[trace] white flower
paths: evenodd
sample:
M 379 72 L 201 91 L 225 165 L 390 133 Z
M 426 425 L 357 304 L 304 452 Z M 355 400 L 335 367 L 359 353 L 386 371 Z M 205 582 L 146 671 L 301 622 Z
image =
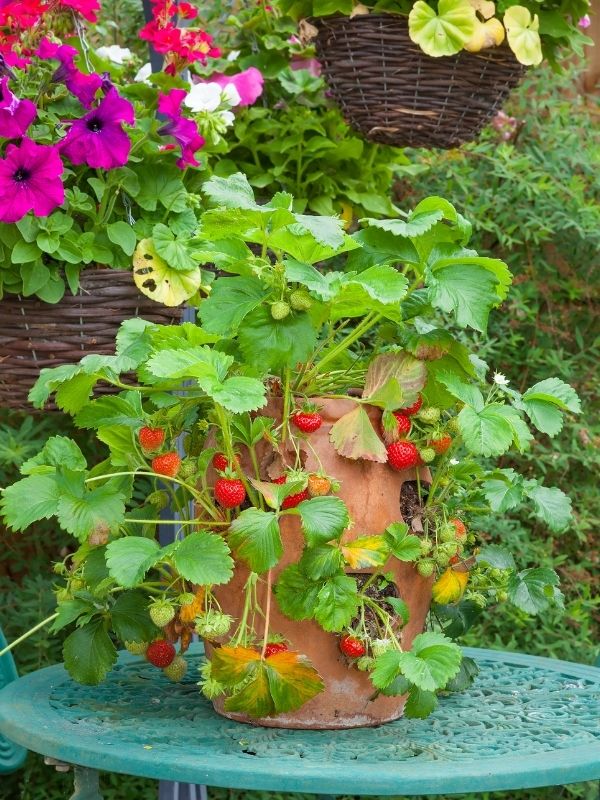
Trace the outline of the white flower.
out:
M 226 60 L 231 62 L 237 60 L 240 54 L 240 50 L 234 50 L 229 53 Z
M 498 385 L 503 386 L 507 386 L 509 383 L 509 381 L 502 373 L 496 372 L 493 377 L 493 381 Z
M 134 78 L 134 81 L 144 83 L 150 85 L 150 83 L 148 79 L 152 73 L 152 68 L 150 63 L 146 63 L 140 68 Z
M 102 46 L 96 49 L 97 55 L 118 65 L 123 65 L 126 60 L 131 59 L 132 53 L 129 48 L 123 48 L 115 44 L 116 45 Z
M 235 119 L 235 115 L 230 111 L 220 111 L 219 115 L 224 124 L 228 127 L 232 125 Z
M 459 460 L 455 458 L 453 458 L 449 460 L 449 464 L 452 465 L 457 465 L 459 464 Z
M 222 91 L 222 96 L 224 101 L 230 106 L 236 106 L 240 104 L 241 98 L 239 94 L 237 89 L 234 84 L 230 83 L 225 86 Z
M 207 111 L 211 112 L 217 110 L 222 101 L 222 88 L 216 83 L 198 83 L 193 85 L 183 101 L 185 106 L 189 108 L 194 112 Z

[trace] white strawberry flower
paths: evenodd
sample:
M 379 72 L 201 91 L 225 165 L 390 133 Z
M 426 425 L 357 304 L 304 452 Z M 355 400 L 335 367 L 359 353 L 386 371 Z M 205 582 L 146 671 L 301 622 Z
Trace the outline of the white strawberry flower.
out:
M 493 377 L 493 379 L 494 383 L 500 386 L 507 386 L 510 382 L 502 373 L 496 372 Z

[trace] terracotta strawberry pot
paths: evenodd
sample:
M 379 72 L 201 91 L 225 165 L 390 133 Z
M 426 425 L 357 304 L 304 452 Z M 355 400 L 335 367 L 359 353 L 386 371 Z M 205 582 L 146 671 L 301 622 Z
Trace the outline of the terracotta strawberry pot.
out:
M 323 678 L 325 689 L 295 712 L 259 719 L 223 710 L 223 697 L 216 700 L 213 705 L 219 714 L 240 722 L 267 727 L 311 729 L 334 729 L 374 726 L 400 718 L 406 698 L 377 695 L 367 673 L 359 671 L 339 650 L 340 635 L 326 632 L 314 621 L 291 621 L 280 612 L 274 595 L 272 601 L 270 630 L 284 636 L 292 649 L 307 656 Z M 350 400 L 317 399 L 323 419 L 322 427 L 309 437 L 311 447 L 303 451 L 306 471 L 318 471 L 317 454 L 326 473 L 340 481 L 341 487 L 337 494 L 346 504 L 354 524 L 344 535 L 343 541 L 350 541 L 363 535 L 381 534 L 390 523 L 403 521 L 400 506 L 403 483 L 416 480 L 416 470 L 395 471 L 387 465 L 363 460 L 355 461 L 339 456 L 329 441 L 329 432 L 335 422 L 355 406 Z M 408 604 L 410 619 L 402 631 L 401 644 L 408 649 L 416 635 L 422 632 L 430 605 L 432 579 L 421 577 L 413 565 L 391 558 L 382 570 L 394 573 L 397 595 Z M 288 516 L 282 520 L 281 531 L 284 544 L 284 555 L 273 571 L 273 585 L 286 566 L 299 560 L 304 544 L 299 518 Z M 224 612 L 239 620 L 243 604 L 243 588 L 249 573 L 247 567 L 237 564 L 232 582 L 215 588 L 215 595 Z M 280 464 L 270 463 L 269 448 L 265 446 L 261 466 L 264 479 L 271 480 L 281 473 Z M 280 402 L 273 399 L 261 414 L 281 418 Z M 257 588 L 262 608 L 266 603 L 266 581 L 260 581 Z M 369 417 L 378 427 L 381 415 L 380 409 L 369 407 Z M 421 469 L 420 480 L 431 480 L 428 471 Z M 347 570 L 348 574 L 367 573 L 373 570 Z M 207 656 L 211 656 L 214 646 L 206 642 Z

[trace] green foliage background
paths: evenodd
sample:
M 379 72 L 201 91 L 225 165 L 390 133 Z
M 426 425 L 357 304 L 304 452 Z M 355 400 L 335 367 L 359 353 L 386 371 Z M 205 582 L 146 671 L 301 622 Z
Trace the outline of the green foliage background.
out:
M 551 373 L 574 385 L 583 400 L 584 411 L 577 421 L 570 421 L 554 441 L 540 435 L 529 453 L 510 463 L 525 472 L 543 473 L 546 482 L 562 487 L 573 499 L 576 522 L 566 533 L 554 537 L 525 514 L 489 519 L 489 540 L 503 543 L 519 554 L 519 563 L 555 566 L 561 575 L 567 612 L 547 614 L 534 622 L 515 610 L 485 615 L 485 621 L 469 633 L 467 644 L 522 651 L 592 664 L 598 653 L 597 625 L 600 603 L 592 582 L 598 567 L 592 539 L 600 516 L 597 486 L 600 429 L 593 417 L 594 375 L 600 351 L 593 313 L 600 261 L 600 186 L 598 182 L 600 139 L 593 109 L 575 94 L 573 72 L 561 78 L 539 70 L 514 94 L 508 110 L 523 122 L 515 142 L 504 143 L 492 128 L 476 143 L 450 152 L 406 152 L 396 171 L 400 178 L 393 188 L 394 202 L 407 208 L 429 193 L 447 196 L 477 227 L 476 248 L 507 260 L 517 278 L 505 306 L 492 317 L 489 337 L 481 340 L 481 356 L 520 389 Z M 66 540 L 49 525 L 38 525 L 33 531 L 18 537 L 0 530 L 0 597 L 3 627 L 9 641 L 50 613 L 53 606 L 51 561 L 64 557 Z M 38 449 L 50 432 L 72 435 L 67 421 L 60 415 L 31 417 L 4 411 L 0 419 L 0 484 L 13 481 L 19 464 Z M 69 795 L 71 778 L 44 767 L 39 757 L 31 755 L 24 770 L 0 781 L 0 800 L 61 800 Z M 15 655 L 22 674 L 60 660 L 60 642 L 42 632 L 19 647 Z M 105 800 L 155 800 L 157 786 L 151 781 L 106 774 L 103 778 Z M 560 798 L 597 799 L 597 785 L 579 785 L 493 794 L 499 800 L 553 800 Z M 286 794 L 210 789 L 211 800 L 280 800 Z M 92 447 L 79 430 L 75 434 L 84 450 Z M 487 800 L 488 795 L 476 794 L 477 800 Z

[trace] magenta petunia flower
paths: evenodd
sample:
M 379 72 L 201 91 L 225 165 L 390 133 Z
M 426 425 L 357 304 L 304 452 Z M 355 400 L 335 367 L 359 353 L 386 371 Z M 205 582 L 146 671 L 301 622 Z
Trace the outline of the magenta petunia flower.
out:
M 86 164 L 92 168 L 109 169 L 117 168 L 127 164 L 131 143 L 127 133 L 123 130 L 122 123 L 133 125 L 135 121 L 132 103 L 119 96 L 115 88 L 111 88 L 97 106 L 83 117 L 73 122 L 64 140 L 60 145 L 61 152 L 70 159 L 73 164 Z
M 255 67 L 249 67 L 248 69 L 235 75 L 230 75 L 216 74 L 209 77 L 208 81 L 216 83 L 223 88 L 229 85 L 233 85 L 237 91 L 240 97 L 240 106 L 249 106 L 255 103 L 258 98 L 262 93 L 264 80 L 262 73 Z
M 57 83 L 64 83 L 69 91 L 87 108 L 91 106 L 98 90 L 102 84 L 102 77 L 95 73 L 87 74 L 80 71 L 75 65 L 74 60 L 79 54 L 77 49 L 68 45 L 60 45 L 43 38 L 36 52 L 37 56 L 45 60 L 50 59 L 55 59 L 59 61 L 60 65 L 52 76 L 52 80 Z
M 55 208 L 64 202 L 65 194 L 61 176 L 64 169 L 57 146 L 40 145 L 25 137 L 19 145 L 9 144 L 6 151 L 6 157 L 0 160 L 0 221 L 6 223 L 14 223 L 31 211 L 38 217 L 48 216 Z
M 586 14 L 580 18 L 578 22 L 578 26 L 582 29 L 586 29 L 590 27 L 591 23 L 591 20 L 590 15 Z
M 170 119 L 157 131 L 161 135 L 172 136 L 177 142 L 181 148 L 181 156 L 177 162 L 177 166 L 182 169 L 189 165 L 198 166 L 199 162 L 195 158 L 195 153 L 204 146 L 205 140 L 198 132 L 196 122 L 181 116 L 181 105 L 187 93 L 181 89 L 173 89 L 167 94 L 159 95 L 158 111 Z
M 31 101 L 27 99 L 19 99 L 12 93 L 8 87 L 9 76 L 4 76 L 0 81 L 0 136 L 7 138 L 18 138 L 23 136 L 35 118 L 37 111 L 35 104 Z

